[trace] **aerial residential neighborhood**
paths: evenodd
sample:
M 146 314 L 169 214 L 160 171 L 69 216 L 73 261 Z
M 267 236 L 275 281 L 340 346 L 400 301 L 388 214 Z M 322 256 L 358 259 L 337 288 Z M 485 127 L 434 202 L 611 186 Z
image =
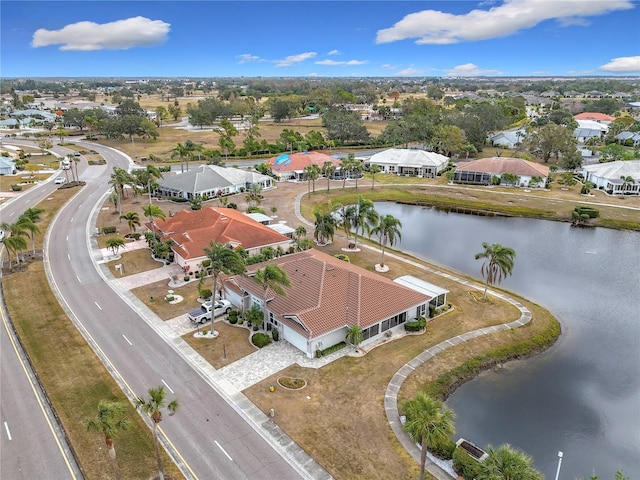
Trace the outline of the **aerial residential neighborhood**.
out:
M 438 479 L 636 479 L 640 470 L 640 384 L 635 360 L 640 354 L 637 307 L 640 216 L 640 67 L 637 2 L 507 0 L 444 2 L 122 2 L 4 2 L 0 22 L 0 264 L 2 336 L 0 387 L 0 477 L 51 479 Z

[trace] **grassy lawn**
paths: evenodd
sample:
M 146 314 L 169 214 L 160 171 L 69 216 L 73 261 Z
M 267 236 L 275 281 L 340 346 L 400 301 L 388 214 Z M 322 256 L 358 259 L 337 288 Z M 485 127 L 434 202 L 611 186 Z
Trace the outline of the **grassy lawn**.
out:
M 162 264 L 152 259 L 150 249 L 140 249 L 127 252 L 121 250 L 121 259 L 117 261 L 113 261 L 107 264 L 108 268 L 116 278 L 127 276 L 162 267 Z M 115 264 L 120 264 L 124 265 L 124 273 L 115 269 Z
M 214 339 L 200 338 L 194 338 L 193 334 L 184 335 L 182 338 L 211 364 L 214 368 L 219 369 L 236 361 L 256 351 L 258 348 L 251 344 L 250 337 L 254 332 L 247 328 L 240 326 L 231 325 L 224 321 L 219 320 L 215 322 L 215 329 L 219 332 L 219 336 Z M 201 327 L 201 330 L 205 329 L 210 330 L 210 322 Z
M 184 300 L 177 304 L 173 305 L 165 301 L 164 298 L 169 288 L 168 284 L 170 279 L 167 279 L 136 288 L 130 291 L 135 295 L 160 318 L 164 320 L 169 320 L 183 314 L 187 314 L 191 310 L 199 308 L 200 304 L 197 300 L 199 296 L 197 288 L 198 281 L 192 281 L 181 287 L 173 288 L 176 295 L 182 296 Z
M 119 387 L 68 318 L 50 289 L 41 262 L 34 262 L 23 271 L 3 276 L 2 280 L 5 300 L 16 329 L 67 433 L 88 479 L 109 479 L 113 477 L 111 464 L 104 450 L 104 437 L 86 431 L 85 422 L 96 415 L 98 402 L 102 399 L 113 399 L 127 403 L 127 416 L 132 422 L 132 428 L 121 434 L 115 441 L 121 478 L 148 479 L 157 471 L 151 432 L 135 410 L 129 403 Z M 36 240 L 37 248 L 41 249 L 43 234 L 56 211 L 71 196 L 76 193 L 77 189 L 69 189 L 54 192 L 51 197 L 37 206 L 46 209 L 38 225 L 42 231 Z M 163 452 L 167 473 L 177 478 L 182 477 L 177 468 Z M 33 297 L 34 292 L 38 292 L 38 303 L 23 300 Z

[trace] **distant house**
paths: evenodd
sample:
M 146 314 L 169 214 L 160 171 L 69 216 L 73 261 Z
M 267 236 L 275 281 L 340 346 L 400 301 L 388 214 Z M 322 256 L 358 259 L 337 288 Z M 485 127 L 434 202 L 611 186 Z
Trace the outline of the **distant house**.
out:
M 623 194 L 640 195 L 640 160 L 632 161 L 617 161 L 584 166 L 582 168 L 582 174 L 586 180 L 595 184 L 597 188 L 603 190 L 607 193 L 615 195 Z
M 512 130 L 508 131 L 500 132 L 493 135 L 489 136 L 489 140 L 492 146 L 497 147 L 501 147 L 509 149 L 513 149 L 520 145 L 526 134 L 525 130 L 521 128 L 521 129 Z
M 199 195 L 204 198 L 211 198 L 216 196 L 233 194 L 246 191 L 253 185 L 258 185 L 266 190 L 274 187 L 274 178 L 252 171 L 235 168 L 228 168 L 212 165 L 201 165 L 185 173 L 167 175 L 158 181 L 158 186 L 155 192 L 160 197 L 178 197 L 189 199 Z
M 422 150 L 412 149 L 398 149 L 392 148 L 377 153 L 371 156 L 365 165 L 378 165 L 383 173 L 389 173 L 401 176 L 434 177 L 448 165 L 449 158 L 443 155 Z
M 417 290 L 395 282 L 377 274 L 314 249 L 282 256 L 269 262 L 276 264 L 286 272 L 292 285 L 285 288 L 285 295 L 279 295 L 269 289 L 267 304 L 269 323 L 264 327 L 269 330 L 278 329 L 281 337 L 300 350 L 309 358 L 314 358 L 316 352 L 345 341 L 346 334 L 351 327 L 358 326 L 363 330 L 363 347 L 404 328 L 404 323 L 415 319 L 419 316 L 428 316 L 428 307 L 431 297 Z M 252 279 L 257 270 L 265 267 L 264 263 L 249 266 L 246 275 L 229 277 L 223 284 L 224 296 L 236 306 L 246 311 L 255 305 L 262 310 L 263 288 Z
M 241 247 L 250 255 L 259 254 L 263 248 L 268 247 L 275 249 L 281 248 L 284 252 L 288 252 L 292 239 L 256 221 L 239 211 L 229 208 L 216 208 L 210 207 L 195 211 L 183 210 L 164 220 L 155 219 L 153 223 L 146 223 L 148 229 L 160 235 L 163 241 L 171 241 L 174 260 L 186 273 L 202 271 L 202 261 L 206 258 L 204 248 L 209 246 L 212 241 L 221 244 L 230 244 L 236 249 Z
M 620 133 L 615 137 L 618 142 L 625 145 L 637 147 L 640 146 L 640 132 L 635 132 L 625 131 Z
M 0 155 L 0 175 L 12 175 L 16 173 L 15 162 L 11 159 Z
M 518 176 L 517 185 L 524 186 L 541 186 L 545 185 L 549 174 L 549 168 L 541 164 L 517 158 L 499 157 L 492 157 L 488 158 L 484 158 L 458 165 L 454 172 L 453 181 L 457 183 L 465 183 L 487 185 L 492 184 L 493 177 L 497 177 L 501 179 L 501 183 L 503 183 L 502 176 L 507 173 Z M 538 181 L 534 183 L 532 180 L 535 176 Z
M 585 120 L 592 121 L 608 125 L 615 120 L 615 117 L 601 113 L 597 112 L 584 112 L 573 116 L 576 121 Z
M 336 169 L 336 173 L 334 173 L 334 178 L 339 178 L 341 160 L 339 156 L 334 156 L 315 151 L 304 152 L 289 154 L 282 154 L 271 158 L 266 161 L 270 166 L 271 170 L 278 179 L 282 180 L 305 181 L 304 172 L 305 168 L 311 165 L 316 165 L 321 169 L 326 162 L 330 162 Z
M 578 143 L 584 143 L 593 138 L 601 139 L 609 129 L 608 124 L 602 123 L 592 120 L 581 120 L 577 120 L 578 126 L 573 132 L 573 136 Z

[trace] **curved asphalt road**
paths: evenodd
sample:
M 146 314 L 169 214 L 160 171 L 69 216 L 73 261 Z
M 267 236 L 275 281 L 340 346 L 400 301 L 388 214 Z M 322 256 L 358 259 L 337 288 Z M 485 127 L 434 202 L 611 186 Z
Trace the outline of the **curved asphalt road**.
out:
M 4 309 L 4 304 L 0 307 L 0 478 L 16 480 L 20 479 L 53 478 L 63 480 L 84 478 L 73 457 L 65 438 L 58 425 L 44 395 L 17 339 Z M 4 202 L 0 207 L 1 222 L 14 223 L 26 209 L 36 204 L 58 187 L 51 180 L 32 187 L 13 199 Z M 60 147 L 58 154 L 64 156 L 69 151 Z
M 270 429 L 268 420 L 264 426 L 247 423 L 232 405 L 242 399 L 223 398 L 210 382 L 179 354 L 176 346 L 165 340 L 116 293 L 107 285 L 94 267 L 87 239 L 93 206 L 102 202 L 113 166 L 129 167 L 128 158 L 116 150 L 93 144 L 85 144 L 106 157 L 108 165 L 89 167 L 80 178 L 88 183 L 59 213 L 49 229 L 45 254 L 50 265 L 48 272 L 50 283 L 70 317 L 104 362 L 131 400 L 137 396 L 146 397 L 147 388 L 165 384 L 169 399 L 177 398 L 181 406 L 174 417 L 167 416 L 160 426 L 164 435 L 163 442 L 187 478 L 220 479 L 224 480 L 269 478 L 286 480 L 313 477 L 282 458 L 284 447 L 273 447 L 263 438 L 264 430 Z

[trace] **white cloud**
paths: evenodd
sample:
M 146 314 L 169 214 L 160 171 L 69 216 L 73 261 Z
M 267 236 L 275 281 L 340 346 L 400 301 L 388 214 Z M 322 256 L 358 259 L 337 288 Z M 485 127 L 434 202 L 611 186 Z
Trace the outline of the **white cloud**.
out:
M 599 69 L 597 70 L 615 73 L 636 73 L 640 72 L 640 56 L 633 56 L 629 57 L 620 57 L 612 59 L 611 61 L 597 68 Z
M 389 64 L 383 64 L 382 67 L 386 69 L 393 70 L 397 68 L 397 66 Z
M 120 50 L 138 47 L 145 47 L 157 45 L 166 41 L 171 25 L 160 20 L 152 20 L 139 16 L 102 24 L 86 21 L 67 25 L 59 30 L 38 29 L 33 36 L 32 47 L 44 47 L 52 45 L 62 44 L 60 50 L 92 51 L 97 50 Z
M 238 61 L 239 64 L 243 64 L 253 62 L 260 62 L 265 61 L 258 56 L 250 54 L 239 54 L 241 55 L 237 55 Z
M 319 65 L 331 66 L 348 65 L 364 65 L 370 63 L 366 60 L 356 60 L 342 61 L 338 61 L 327 59 L 323 60 L 317 61 L 315 63 Z
M 304 53 L 288 56 L 284 59 L 275 61 L 275 66 L 280 67 L 287 67 L 293 64 L 302 62 L 308 59 L 313 58 L 318 54 L 315 52 L 306 52 Z
M 420 75 L 424 74 L 424 71 L 415 69 L 411 67 L 409 67 L 404 69 L 397 72 L 396 75 L 399 76 L 409 76 Z
M 617 10 L 634 9 L 632 0 L 584 0 L 562 1 L 520 0 L 506 0 L 501 4 L 486 10 L 475 9 L 465 14 L 459 15 L 433 10 L 426 10 L 407 15 L 401 20 L 389 28 L 378 30 L 376 39 L 376 43 L 387 43 L 417 37 L 416 44 L 449 44 L 483 40 L 511 35 L 521 30 L 531 28 L 544 21 L 556 19 L 561 25 L 584 25 L 585 17 L 601 15 Z
M 339 55 L 342 53 L 339 50 L 335 49 L 328 52 L 327 55 L 331 56 L 334 55 Z
M 450 70 L 445 73 L 445 76 L 465 77 L 488 76 L 493 76 L 503 74 L 499 70 L 483 69 L 472 63 L 466 63 L 468 64 L 459 65 Z

